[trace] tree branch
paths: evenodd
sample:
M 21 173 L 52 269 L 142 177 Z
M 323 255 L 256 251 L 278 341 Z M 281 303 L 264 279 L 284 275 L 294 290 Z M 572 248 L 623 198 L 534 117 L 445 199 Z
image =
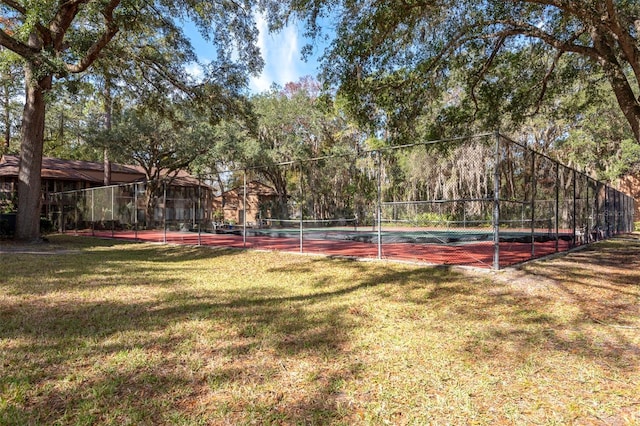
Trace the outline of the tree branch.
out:
M 87 54 L 74 65 L 67 65 L 67 71 L 73 73 L 77 73 L 85 71 L 98 57 L 103 48 L 109 43 L 119 30 L 113 19 L 113 12 L 120 3 L 121 0 L 110 0 L 102 12 L 105 19 L 106 30 L 100 38 L 88 49 Z
M 79 6 L 84 3 L 88 3 L 88 0 L 77 0 L 75 1 L 67 1 L 62 3 L 59 9 L 49 25 L 50 36 L 54 51 L 59 52 L 63 49 L 63 43 L 65 35 L 76 16 L 79 11 Z
M 39 50 L 33 48 L 19 41 L 7 34 L 4 30 L 0 29 L 0 44 L 11 51 L 26 59 L 32 58 L 39 53 Z
M 638 47 L 638 40 L 635 40 L 628 31 L 623 28 L 621 24 L 614 4 L 612 0 L 606 0 L 605 4 L 610 25 L 607 29 L 610 29 L 619 45 L 627 61 L 633 69 L 636 79 L 640 82 L 640 50 Z
M 602 59 L 602 56 L 597 49 L 587 46 L 574 43 L 577 38 L 576 36 L 585 32 L 582 30 L 572 36 L 572 38 L 566 41 L 559 39 L 553 35 L 548 33 L 533 25 L 523 22 L 507 20 L 494 21 L 495 24 L 505 25 L 505 29 L 497 32 L 496 35 L 512 36 L 521 35 L 537 38 L 553 48 L 567 52 L 576 53 L 590 58 L 594 60 Z
M 176 88 L 191 96 L 193 95 L 193 91 L 191 87 L 180 81 L 170 72 L 166 72 L 164 68 L 155 62 L 149 59 L 142 57 L 138 56 L 138 60 L 142 63 L 146 64 L 149 68 L 153 70 L 164 79 Z
M 8 6 L 13 9 L 20 14 L 24 16 L 27 14 L 27 9 L 23 6 L 17 2 L 13 0 L 2 0 L 0 2 Z M 43 39 L 43 42 L 46 44 L 50 41 L 51 37 L 50 31 L 48 29 L 38 22 L 35 23 L 35 28 L 39 33 Z M 16 52 L 21 55 L 20 53 Z
M 3 0 L 0 2 L 10 7 L 18 12 L 23 15 L 27 14 L 26 13 L 26 9 L 22 5 L 15 1 L 11 0 Z
M 563 0 L 525 0 L 524 3 L 531 3 L 543 6 L 551 6 L 568 13 L 580 19 L 583 23 L 588 21 L 594 23 L 596 22 L 593 19 L 594 15 L 588 11 L 588 10 L 583 4 L 577 5 L 575 2 Z M 522 3 L 522 0 L 509 0 L 513 3 Z
M 471 97 L 474 104 L 474 120 L 476 117 L 477 113 L 479 110 L 478 102 L 475 94 L 475 90 L 477 85 L 491 66 L 500 49 L 501 49 L 504 44 L 506 37 L 501 35 L 496 42 L 492 51 L 489 57 L 479 72 L 477 77 L 472 85 L 470 92 Z
M 554 58 L 552 63 L 550 67 L 544 77 L 541 83 L 542 87 L 540 93 L 536 102 L 536 106 L 534 112 L 530 115 L 535 115 L 539 113 L 542 103 L 544 97 L 546 93 L 548 85 L 548 82 L 556 68 L 559 61 L 565 52 L 563 51 L 558 51 Z

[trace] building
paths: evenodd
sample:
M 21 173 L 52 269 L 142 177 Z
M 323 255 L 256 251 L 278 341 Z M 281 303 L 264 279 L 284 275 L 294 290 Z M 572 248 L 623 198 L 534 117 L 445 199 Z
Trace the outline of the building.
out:
M 78 194 L 88 193 L 87 189 L 103 187 L 104 179 L 104 163 L 75 160 L 66 160 L 54 158 L 43 158 L 41 171 L 42 181 L 42 215 L 53 221 L 59 222 L 58 226 L 70 219 L 60 220 L 56 219 L 62 212 L 59 201 L 52 198 L 50 194 L 86 190 Z M 191 216 L 195 216 L 193 198 L 198 197 L 203 210 L 207 211 L 212 199 L 212 191 L 210 186 L 204 184 L 184 170 L 169 174 L 169 185 L 166 192 L 163 196 L 171 206 L 169 210 L 163 205 L 156 204 L 155 209 L 158 215 L 184 221 L 191 220 Z M 6 211 L 15 210 L 17 195 L 19 163 L 19 157 L 15 155 L 5 155 L 0 158 L 0 211 Z M 146 175 L 142 167 L 138 166 L 116 164 L 111 163 L 111 182 L 114 186 L 138 183 L 135 191 L 144 193 L 144 186 L 146 182 Z M 136 217 L 142 216 L 144 221 L 144 208 L 138 208 L 143 213 L 136 213 Z M 89 219 L 82 217 L 83 223 Z M 77 217 L 73 220 L 78 221 Z
M 239 186 L 227 191 L 213 199 L 213 208 L 218 221 L 239 225 L 244 223 L 245 215 L 248 226 L 257 226 L 263 218 L 271 217 L 271 209 L 278 197 L 276 191 L 272 188 L 258 181 L 252 181 L 247 183 L 246 196 L 246 206 L 245 203 L 245 193 L 244 186 Z
M 640 174 L 631 174 L 623 177 L 618 180 L 616 187 L 621 191 L 629 195 L 634 198 L 635 202 L 635 220 L 640 222 Z

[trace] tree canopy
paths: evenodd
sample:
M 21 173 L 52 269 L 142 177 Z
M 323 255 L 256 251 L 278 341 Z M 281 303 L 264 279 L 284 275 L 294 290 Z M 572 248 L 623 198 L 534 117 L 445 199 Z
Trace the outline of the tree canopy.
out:
M 21 61 L 25 69 L 26 97 L 21 129 L 18 213 L 16 239 L 33 240 L 39 238 L 39 212 L 41 181 L 40 171 L 43 153 L 46 95 L 51 89 L 54 79 L 66 79 L 72 75 L 92 71 L 91 66 L 102 57 L 107 58 L 108 47 L 114 47 L 110 53 L 121 61 L 113 60 L 107 65 L 113 75 L 126 71 L 130 64 L 122 54 L 132 55 L 144 69 L 142 75 L 149 84 L 157 89 L 162 82 L 168 82 L 174 89 L 184 91 L 188 88 L 179 76 L 185 74 L 180 62 L 193 58 L 193 51 L 181 28 L 182 23 L 188 20 L 194 23 L 206 40 L 210 41 L 215 51 L 215 60 L 212 64 L 213 72 L 226 76 L 225 85 L 230 83 L 241 84 L 246 73 L 257 72 L 263 66 L 257 42 L 257 32 L 254 15 L 258 1 L 227 2 L 148 0 L 49 0 L 36 2 L 13 0 L 1 0 L 0 45 Z M 209 86 L 206 91 L 210 104 L 225 110 L 227 102 L 224 96 L 227 90 Z M 174 51 L 184 52 L 178 56 L 161 56 L 169 51 L 156 48 L 164 44 L 173 46 Z M 117 50 L 125 45 L 127 50 Z
M 310 36 L 322 35 L 323 24 L 330 16 L 335 25 L 335 37 L 324 56 L 324 76 L 352 101 L 350 105 L 361 121 L 379 127 L 397 126 L 422 114 L 437 101 L 444 112 L 451 113 L 451 94 L 458 89 L 464 90 L 461 102 L 474 107 L 472 118 L 482 118 L 486 125 L 500 126 L 502 113 L 522 122 L 558 93 L 576 86 L 568 83 L 581 79 L 590 79 L 598 72 L 606 78 L 636 140 L 640 142 L 640 103 L 638 99 L 640 74 L 640 2 L 624 0 L 463 0 L 459 1 L 407 0 L 373 0 L 365 2 L 342 0 L 290 0 L 281 11 L 284 16 L 304 19 Z M 458 85 L 450 86 L 452 76 Z

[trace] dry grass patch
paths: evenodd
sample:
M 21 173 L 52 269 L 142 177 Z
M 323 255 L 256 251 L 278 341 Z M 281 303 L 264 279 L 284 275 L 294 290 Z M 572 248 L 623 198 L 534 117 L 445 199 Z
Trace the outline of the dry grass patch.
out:
M 497 273 L 370 262 L 358 262 L 283 254 L 107 242 L 95 239 L 54 236 L 51 243 L 65 250 L 45 256 L 20 252 L 3 252 L 0 280 L 0 424 L 510 424 L 640 424 L 640 242 L 637 235 L 600 244 L 570 255 Z

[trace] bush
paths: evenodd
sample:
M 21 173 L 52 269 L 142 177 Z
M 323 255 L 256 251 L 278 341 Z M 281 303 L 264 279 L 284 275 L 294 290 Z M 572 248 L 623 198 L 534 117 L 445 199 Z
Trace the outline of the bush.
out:
M 16 221 L 16 217 L 15 213 L 0 213 L 0 236 L 7 237 L 12 236 L 15 232 Z
M 635 222 L 634 225 L 634 229 L 636 232 L 640 232 L 640 222 Z
M 437 224 L 442 224 L 450 221 L 451 219 L 449 215 L 430 212 L 422 213 L 415 216 L 414 220 L 417 225 L 423 226 Z
M 47 233 L 51 233 L 53 230 L 53 223 L 49 219 L 45 217 L 41 217 L 40 220 L 40 232 L 45 234 Z
M 9 234 L 9 226 L 8 221 L 4 219 L 0 219 L 0 236 L 8 236 Z
M 213 216 L 213 220 L 216 222 L 220 223 L 224 221 L 224 213 L 222 210 L 218 209 L 214 211 Z

